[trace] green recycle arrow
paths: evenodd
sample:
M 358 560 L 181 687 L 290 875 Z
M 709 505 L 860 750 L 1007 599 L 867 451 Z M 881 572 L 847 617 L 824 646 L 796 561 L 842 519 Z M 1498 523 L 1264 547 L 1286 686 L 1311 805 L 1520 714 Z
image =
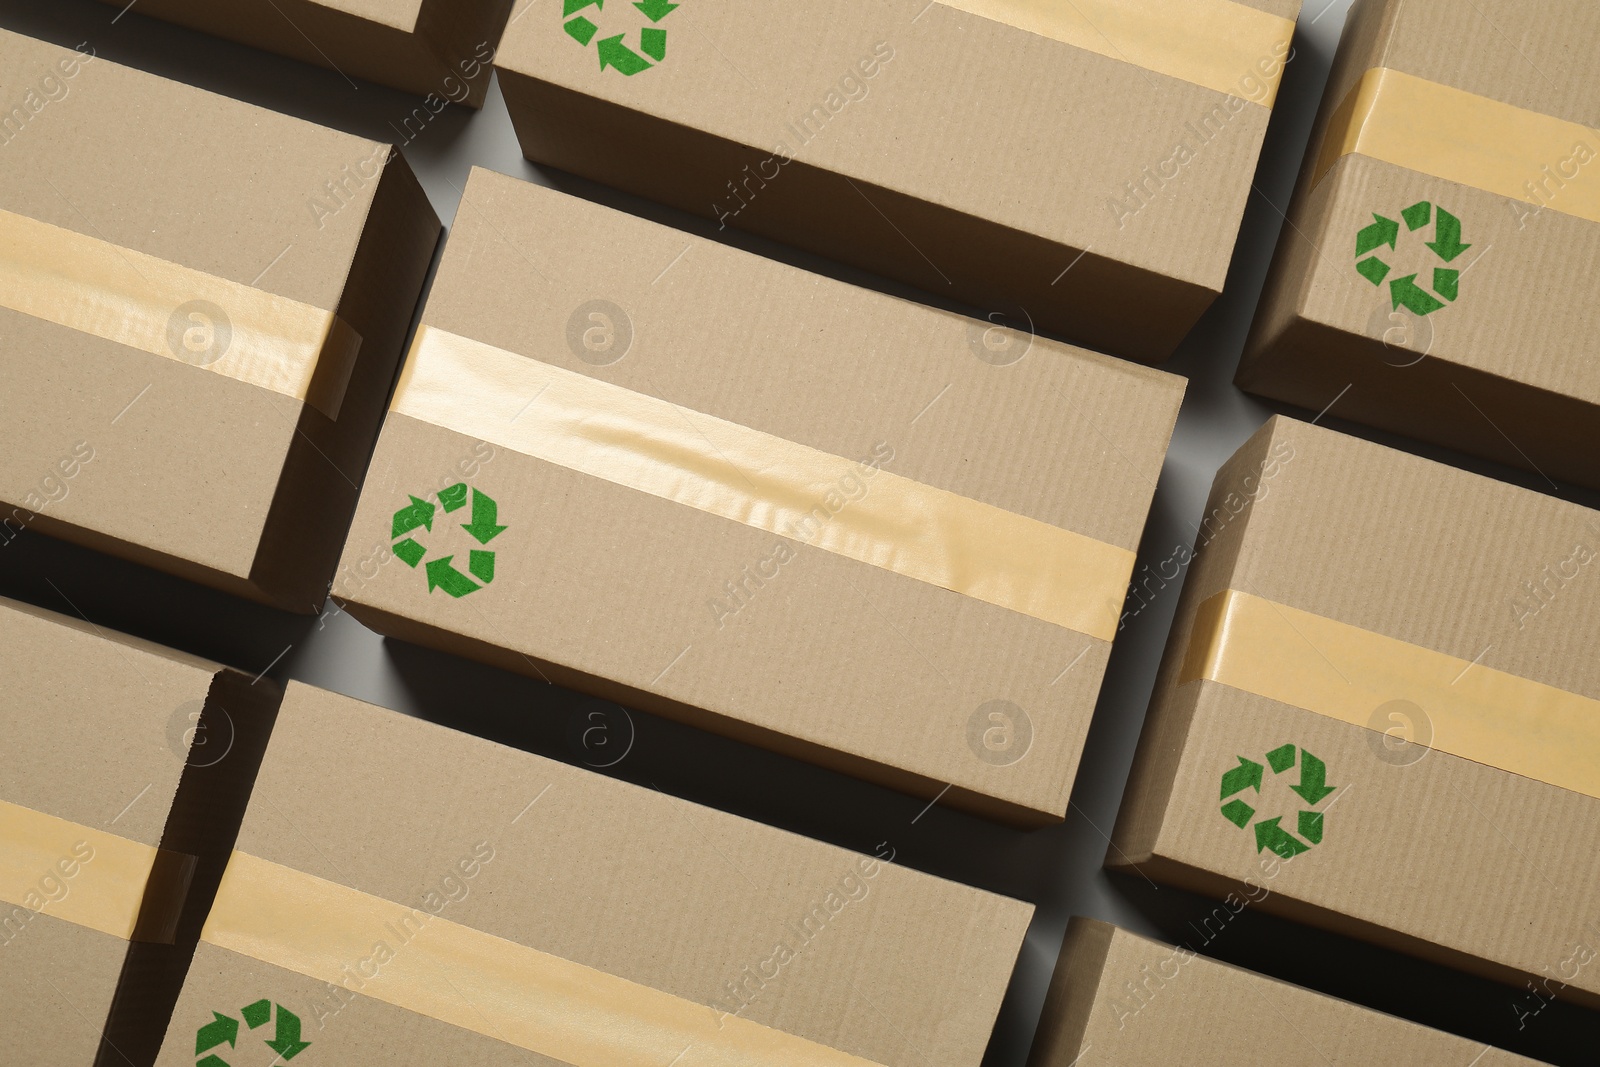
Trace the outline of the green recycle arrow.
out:
M 277 1024 L 273 1038 L 263 1042 L 284 1061 L 292 1060 L 312 1044 L 302 1039 L 301 1021 L 298 1016 L 277 1003 Z M 197 1030 L 195 1055 L 199 1056 L 224 1044 L 236 1048 L 239 1031 L 239 1020 L 213 1010 L 213 1021 L 202 1026 Z M 252 1031 L 271 1021 L 274 1004 L 271 1000 L 263 999 L 243 1008 L 240 1013 Z M 196 1067 L 229 1067 L 227 1062 L 214 1053 L 199 1060 Z
M 1296 816 L 1297 837 L 1282 826 L 1282 814 L 1256 820 L 1253 829 L 1258 851 L 1270 850 L 1284 859 L 1291 859 L 1323 841 L 1324 812 L 1301 809 Z M 1292 744 L 1285 744 L 1267 752 L 1265 762 L 1275 775 L 1285 773 L 1300 763 L 1300 782 L 1289 788 L 1313 809 L 1337 790 L 1326 783 L 1326 764 L 1313 754 Z M 1249 828 L 1257 813 L 1256 809 L 1235 795 L 1250 790 L 1261 793 L 1266 772 L 1262 764 L 1243 756 L 1237 756 L 1238 765 L 1224 772 L 1221 779 L 1221 815 L 1239 829 Z
M 1223 775 L 1221 786 L 1221 799 L 1225 800 L 1234 794 L 1246 788 L 1252 788 L 1259 794 L 1263 782 L 1264 772 L 1262 765 L 1242 757 L 1238 757 L 1239 766 Z
M 1420 316 L 1425 316 L 1444 307 L 1444 303 L 1416 284 L 1417 275 L 1414 273 L 1390 282 L 1393 309 L 1397 310 L 1403 306 Z
M 454 566 L 455 553 L 428 560 L 429 549 L 415 536 L 404 536 L 421 529 L 431 530 L 436 507 L 424 499 L 410 495 L 410 503 L 395 514 L 392 528 L 396 537 L 402 537 L 392 547 L 393 555 L 412 568 L 423 567 L 430 593 L 437 589 L 456 599 L 466 596 L 493 582 L 496 568 L 495 552 L 485 549 L 471 549 L 468 553 L 467 573 Z M 509 528 L 498 522 L 498 504 L 492 497 L 463 483 L 456 483 L 437 492 L 438 506 L 448 513 L 461 510 L 471 501 L 471 520 L 459 526 L 485 547 Z
M 435 589 L 441 589 L 450 596 L 459 599 L 481 588 L 467 576 L 454 568 L 452 564 L 455 557 L 452 555 L 429 561 L 425 567 L 430 594 Z
M 274 1040 L 263 1042 L 284 1060 L 289 1062 L 312 1044 L 301 1040 L 301 1020 L 294 1014 L 279 1003 L 276 1007 L 277 1013 L 277 1023 Z
M 597 47 L 601 70 L 612 66 L 628 77 L 650 68 L 651 64 L 643 57 L 634 52 L 622 43 L 624 35 L 619 34 L 600 41 Z
M 212 1011 L 215 1019 L 197 1030 L 195 1053 L 197 1056 L 225 1044 L 235 1048 L 239 1029 L 238 1021 L 219 1012 Z
M 1269 849 L 1282 858 L 1289 859 L 1309 851 L 1310 846 L 1302 842 L 1281 828 L 1281 816 L 1259 821 L 1255 825 L 1255 835 L 1259 851 Z
M 461 526 L 481 544 L 487 544 L 508 527 L 497 524 L 497 503 L 490 497 L 475 489 L 472 496 L 473 501 L 472 522 Z
M 564 0 L 562 14 L 564 32 L 585 48 L 595 41 L 599 65 L 602 72 L 609 68 L 629 77 L 642 73 L 666 59 L 667 43 L 666 30 L 656 25 L 682 5 L 676 0 L 635 0 L 632 6 L 652 24 L 640 29 L 638 52 L 625 43 L 625 32 L 602 37 L 600 26 L 582 13 L 592 6 L 599 12 L 604 12 L 604 0 Z
M 1446 263 L 1451 262 L 1472 245 L 1461 242 L 1461 227 L 1459 218 L 1441 208 L 1437 212 L 1435 240 L 1426 244 Z
M 1374 213 L 1374 222 L 1358 231 L 1356 242 L 1357 271 L 1374 286 L 1380 286 L 1388 278 L 1393 309 L 1404 307 L 1419 316 L 1426 316 L 1445 307 L 1447 302 L 1454 302 L 1459 296 L 1460 271 L 1442 267 L 1432 270 L 1433 292 L 1418 283 L 1416 273 L 1390 279 L 1391 265 L 1373 253 L 1385 246 L 1397 250 L 1400 227 L 1396 220 Z M 1461 241 L 1461 223 L 1458 217 L 1441 207 L 1436 210 L 1430 201 L 1420 201 L 1405 209 L 1401 215 L 1409 231 L 1414 232 L 1434 222 L 1434 239 L 1425 243 L 1443 263 L 1451 263 L 1473 245 Z
M 242 1017 L 251 1030 L 256 1029 L 271 1020 L 272 1001 L 263 999 L 242 1009 Z
M 1336 787 L 1326 785 L 1326 768 L 1324 762 L 1310 753 L 1302 751 L 1300 784 L 1290 788 L 1310 805 L 1315 805 L 1335 791 Z
M 1374 213 L 1375 222 L 1359 231 L 1357 238 L 1356 257 L 1361 257 L 1378 248 L 1386 245 L 1392 250 L 1396 249 L 1399 232 L 1399 223 Z
M 414 496 L 410 496 L 410 505 L 399 510 L 394 515 L 391 537 L 397 537 L 420 528 L 431 531 L 436 508 L 430 503 Z

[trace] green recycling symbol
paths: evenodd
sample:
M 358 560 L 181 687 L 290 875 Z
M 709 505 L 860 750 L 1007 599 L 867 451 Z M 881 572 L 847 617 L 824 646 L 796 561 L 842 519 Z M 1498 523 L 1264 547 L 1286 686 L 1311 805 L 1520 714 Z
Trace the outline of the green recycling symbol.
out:
M 458 483 L 437 492 L 437 503 L 412 495 L 409 503 L 394 514 L 391 537 L 397 539 L 392 549 L 396 557 L 414 569 L 428 557 L 428 549 L 415 538 L 418 530 L 432 533 L 435 518 L 440 507 L 448 515 L 468 505 L 469 489 L 465 483 Z M 486 548 L 469 550 L 466 574 L 455 568 L 456 554 L 443 555 L 427 561 L 424 567 L 430 593 L 439 588 L 452 598 L 461 598 L 493 582 L 495 573 L 495 552 Z M 480 490 L 470 489 L 471 521 L 459 525 L 479 544 L 486 546 L 508 528 L 498 524 L 498 507 L 496 501 Z
M 197 1030 L 195 1056 L 206 1055 L 197 1062 L 197 1067 L 229 1067 L 228 1063 L 212 1051 L 225 1044 L 236 1049 L 240 1030 L 239 1019 L 213 1010 L 214 1020 Z M 273 1038 L 263 1042 L 284 1061 L 292 1060 L 312 1044 L 301 1040 L 301 1019 L 278 1003 L 276 1026 Z M 265 998 L 243 1008 L 240 1013 L 249 1030 L 255 1030 L 272 1020 L 274 1003 Z
M 655 25 L 681 5 L 671 0 L 641 0 L 632 4 L 652 25 L 640 28 L 638 53 L 624 44 L 625 32 L 601 38 L 596 46 L 602 72 L 609 67 L 631 77 L 652 67 L 651 59 L 660 64 L 666 57 L 666 30 Z M 602 32 L 597 24 L 579 13 L 591 6 L 602 12 L 605 0 L 563 0 L 563 28 L 568 35 L 586 47 Z
M 1269 849 L 1286 861 L 1308 851 L 1312 845 L 1322 843 L 1324 828 L 1324 812 L 1314 810 L 1338 788 L 1327 784 L 1325 763 L 1312 754 L 1291 744 L 1286 744 L 1267 753 L 1266 760 L 1275 776 L 1295 767 L 1298 750 L 1300 767 L 1300 783 L 1290 787 L 1310 808 L 1298 811 L 1296 825 L 1299 837 L 1282 827 L 1283 814 L 1257 819 L 1257 809 L 1235 795 L 1252 788 L 1259 797 L 1264 780 L 1264 768 L 1261 764 L 1240 756 L 1236 767 L 1224 773 L 1221 779 L 1221 813 L 1230 822 L 1242 829 L 1249 827 L 1254 819 L 1254 832 L 1259 852 Z
M 1425 316 L 1446 306 L 1445 301 L 1454 302 L 1458 295 L 1460 270 L 1443 266 L 1432 269 L 1432 291 L 1417 284 L 1417 272 L 1389 281 L 1394 310 L 1404 306 L 1419 316 Z M 1410 233 L 1414 232 L 1434 221 L 1434 240 L 1425 243 L 1443 263 L 1448 264 L 1473 245 L 1461 242 L 1461 224 L 1458 218 L 1441 207 L 1435 212 L 1430 201 L 1420 201 L 1400 213 Z M 1374 222 L 1358 232 L 1356 242 L 1357 271 L 1375 286 L 1379 286 L 1391 272 L 1391 266 L 1377 255 L 1368 255 L 1385 246 L 1396 252 L 1400 235 L 1400 224 L 1396 220 L 1374 213 Z

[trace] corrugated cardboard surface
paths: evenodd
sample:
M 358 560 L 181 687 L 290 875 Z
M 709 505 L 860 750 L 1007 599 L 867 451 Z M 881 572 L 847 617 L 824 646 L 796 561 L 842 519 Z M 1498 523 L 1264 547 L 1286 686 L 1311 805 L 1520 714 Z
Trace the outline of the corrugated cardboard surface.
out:
M 1578 547 L 1600 543 L 1600 516 L 1583 508 L 1304 424 L 1277 417 L 1219 473 L 1207 519 L 1218 531 L 1189 576 L 1108 862 L 1220 896 L 1247 886 L 1259 906 L 1515 984 L 1536 980 L 1543 995 L 1600 1004 L 1600 972 L 1579 962 L 1600 940 L 1600 800 L 1444 753 L 1413 746 L 1397 753 L 1385 731 L 1423 737 L 1430 719 L 1406 722 L 1375 706 L 1371 728 L 1355 726 L 1206 681 L 1176 684 L 1197 606 L 1226 587 L 1235 589 L 1591 698 L 1599 697 L 1600 581 L 1586 569 L 1533 602 L 1525 583 L 1545 584 Z M 1290 862 L 1279 861 L 1219 813 L 1218 784 L 1221 774 L 1286 742 L 1308 749 L 1326 762 L 1328 783 L 1344 788 L 1328 805 L 1324 841 Z M 1278 456 L 1277 474 L 1234 519 L 1227 501 L 1269 456 Z
M 481 107 L 488 90 L 493 56 L 514 0 L 140 0 L 136 11 L 335 70 L 339 73 L 477 108 Z
M 0 33 L 4 98 L 22 105 L 26 120 L 9 128 L 0 161 L 0 208 L 340 314 L 363 338 L 360 357 L 337 422 L 293 399 L 26 315 L 0 309 L 7 388 L 0 400 L 5 446 L 0 452 L 0 493 L 5 518 L 293 610 L 314 611 L 332 566 L 331 554 L 349 512 L 439 224 L 401 159 L 385 162 L 386 147 L 14 34 Z M 29 98 L 49 109 L 30 113 Z
M 1238 383 L 1248 390 L 1320 410 L 1340 393 L 1338 414 L 1583 485 L 1600 486 L 1600 467 L 1592 443 L 1600 424 L 1600 366 L 1593 357 L 1595 317 L 1592 278 L 1600 259 L 1600 225 L 1560 212 L 1561 192 L 1544 170 L 1568 164 L 1570 159 L 1527 159 L 1527 181 L 1547 188 L 1545 209 L 1359 155 L 1345 155 L 1313 189 L 1314 166 L 1333 113 L 1368 68 L 1382 66 L 1588 127 L 1600 111 L 1600 82 L 1590 65 L 1600 34 L 1600 9 L 1585 0 L 1489 0 L 1477 5 L 1440 0 L 1363 0 L 1353 9 L 1308 150 L 1307 160 L 1239 373 Z M 1378 214 L 1398 220 L 1400 211 L 1423 199 L 1458 215 L 1469 250 L 1449 266 L 1463 269 L 1458 300 L 1420 320 L 1406 311 L 1395 312 L 1388 282 L 1377 288 L 1356 272 L 1355 235 Z M 1436 265 L 1422 245 L 1432 228 L 1410 235 L 1402 225 L 1401 247 L 1420 252 L 1422 259 L 1396 258 L 1391 278 Z M 1600 181 L 1593 162 L 1577 167 L 1579 183 Z M 1600 152 L 1600 135 L 1585 138 L 1590 153 Z
M 727 1000 L 726 983 L 741 981 L 859 863 L 857 855 L 301 685 L 291 685 L 237 845 L 244 852 L 399 903 L 416 903 L 425 892 L 450 893 L 445 918 L 704 1005 Z M 980 1060 L 1032 911 L 1031 906 L 882 863 L 867 892 L 825 926 L 739 1015 L 892 1067 L 974 1067 Z M 187 981 L 160 1064 L 192 1063 L 194 1031 L 218 1010 L 228 1013 L 268 996 L 301 1016 L 317 1062 L 423 1064 L 472 1060 L 556 1063 L 494 1040 L 357 995 L 337 1013 L 324 984 L 203 943 Z M 492 854 L 473 878 L 462 879 L 457 861 L 484 852 Z M 235 1062 L 266 1064 L 272 1054 L 264 1050 Z
M 511 24 L 499 60 L 503 90 L 528 157 L 974 303 L 1016 314 L 1019 304 L 1036 323 L 1095 347 L 1142 359 L 1164 359 L 1222 286 L 1270 112 L 1256 103 L 1226 109 L 1226 95 L 937 3 L 808 0 L 792 4 L 685 5 L 660 23 L 669 35 L 668 60 L 634 78 L 599 69 L 594 47 L 580 47 L 562 31 L 559 9 L 535 10 Z M 1174 157 L 1181 142 L 1193 153 L 1174 180 L 1149 182 L 1143 195 L 1154 202 L 1123 219 L 1109 205 Z M 1249 0 L 1248 6 L 1293 19 L 1298 0 Z M 778 145 L 793 162 L 767 167 Z M 829 93 L 846 102 L 829 115 Z M 801 136 L 804 119 L 818 130 Z
M 1276 1067 L 1288 1056 L 1333 1067 L 1369 1067 L 1374 1064 L 1403 1064 L 1409 1067 L 1495 1067 L 1536 1062 L 1196 955 L 1192 950 L 1149 940 L 1098 920 L 1072 919 L 1029 1063 L 1034 1067 L 1093 1067 L 1114 1064 L 1118 1067 Z
M 4 735 L 5 759 L 0 761 L 0 799 L 151 846 L 190 847 L 197 834 L 173 829 L 168 820 L 191 818 L 176 811 L 192 741 L 207 739 L 198 716 L 211 707 L 220 666 L 6 600 L 0 600 L 0 642 L 7 651 L 0 665 L 0 731 Z M 0 918 L 9 919 L 0 949 L 0 1042 L 7 1062 L 83 1067 L 94 1064 L 122 974 L 134 975 L 130 996 L 151 1004 L 176 994 L 177 980 L 162 982 L 175 949 L 164 944 L 132 948 L 127 941 L 57 918 L 48 907 L 26 919 L 26 912 L 0 902 Z M 250 704 L 229 702 L 241 734 L 252 727 Z M 250 745 L 242 743 L 228 769 L 235 774 Z M 73 890 L 73 878 L 57 879 L 64 900 Z M 226 822 L 224 808 L 211 807 L 207 817 Z M 94 871 L 92 859 L 75 877 L 88 879 Z M 214 738 L 221 743 L 222 725 L 213 718 Z
M 1032 821 L 1062 817 L 1110 645 L 1021 614 L 793 541 L 794 559 L 748 581 L 784 538 L 391 413 L 333 592 L 373 628 L 598 692 L 933 796 L 950 784 L 950 799 Z M 423 318 L 425 323 L 852 460 L 886 453 L 882 469 L 1121 547 L 1136 548 L 1182 391 L 1178 379 L 1038 339 L 1017 363 L 997 367 L 973 355 L 983 324 L 857 289 L 486 171 L 474 173 Z M 458 479 L 469 468 L 471 484 L 500 503 L 495 583 L 460 601 L 429 592 L 425 576 L 388 556 L 394 511 Z M 594 299 L 606 299 L 630 324 L 633 348 L 618 362 L 596 368 L 569 349 L 569 323 Z M 1020 706 L 1031 723 L 1031 751 L 1002 765 L 978 758 L 968 740 L 979 707 L 999 698 Z

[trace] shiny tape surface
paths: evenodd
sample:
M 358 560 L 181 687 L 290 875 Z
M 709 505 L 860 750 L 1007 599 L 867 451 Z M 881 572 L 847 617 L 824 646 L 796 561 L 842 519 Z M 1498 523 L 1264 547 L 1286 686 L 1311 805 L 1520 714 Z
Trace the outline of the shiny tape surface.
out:
M 1134 560 L 1133 552 L 879 469 L 864 481 L 866 491 L 830 514 L 823 502 L 859 469 L 857 462 L 425 325 L 420 329 L 391 406 L 394 412 L 1014 611 L 1102 640 L 1114 638 Z
M 1583 125 L 1514 106 L 1388 68 L 1369 69 L 1333 115 L 1318 158 L 1314 180 L 1319 183 L 1343 156 L 1357 154 L 1487 192 L 1595 222 L 1600 222 L 1600 168 L 1575 169 L 1572 177 L 1545 172 L 1573 159 L 1577 146 L 1586 145 L 1590 156 L 1600 154 L 1600 133 Z
M 1294 21 L 1229 0 L 939 0 L 943 5 L 1022 29 L 1072 46 L 1271 108 L 1275 99 L 1295 25 Z
M 1361 727 L 1373 726 L 1378 711 L 1389 701 L 1406 700 L 1420 708 L 1431 725 L 1430 748 L 1600 799 L 1600 701 L 1235 590 L 1228 590 L 1205 601 L 1197 613 L 1179 684 L 1201 678 Z
M 376 942 L 392 943 L 393 956 L 357 990 L 360 994 L 578 1067 L 753 1067 L 782 1063 L 786 1067 L 881 1067 L 872 1062 L 604 972 L 240 852 L 234 852 L 202 936 L 208 943 L 319 981 L 342 983 L 352 962 L 370 957 Z
M 49 916 L 126 940 L 133 939 L 150 875 L 157 862 L 158 849 L 0 799 L 0 924 L 5 922 L 14 907 Z
M 0 210 L 0 307 L 241 381 L 304 402 L 336 420 L 353 371 L 362 338 L 331 312 L 11 212 Z

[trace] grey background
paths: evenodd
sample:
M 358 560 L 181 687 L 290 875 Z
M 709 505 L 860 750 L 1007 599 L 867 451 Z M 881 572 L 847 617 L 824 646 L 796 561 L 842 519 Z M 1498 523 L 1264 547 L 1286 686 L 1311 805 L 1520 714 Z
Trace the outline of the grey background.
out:
M 1117 641 L 1066 823 L 1049 831 L 1017 832 L 644 714 L 611 715 L 616 743 L 631 741 L 626 756 L 602 772 L 867 853 L 887 842 L 906 865 L 1034 902 L 1040 907 L 1000 1019 L 985 1067 L 1022 1067 L 1069 915 L 1085 914 L 1198 948 L 1197 923 L 1214 905 L 1200 898 L 1100 869 L 1180 586 L 1173 584 L 1136 617 Z M 297 679 L 569 762 L 609 762 L 618 750 L 586 750 L 574 740 L 589 711 L 606 707 L 569 692 L 382 638 L 336 612 L 311 620 L 288 616 L 28 533 L 0 554 L 0 594 L 66 612 L 278 679 Z M 1166 367 L 1192 381 L 1141 550 L 1139 563 L 1154 565 L 1192 541 L 1215 470 L 1274 410 L 1236 390 L 1231 382 L 1350 0 L 1307 0 L 1225 293 Z M 1340 997 L 1558 1064 L 1600 1064 L 1600 1015 L 1553 1004 L 1520 1026 L 1512 1005 L 1532 1005 L 1517 991 L 1246 910 L 1204 953 Z M 88 41 L 100 56 L 377 140 L 404 141 L 400 125 L 418 99 L 158 22 L 89 0 L 0 0 L 0 25 L 69 46 Z M 481 114 L 451 106 L 404 149 L 446 225 L 453 217 L 470 167 L 480 164 L 853 282 L 935 304 L 940 300 L 844 267 L 707 223 L 525 162 L 496 87 Z M 1342 423 L 1335 405 L 1323 423 L 1596 507 L 1600 497 Z M 1296 1047 L 1288 1022 L 1268 1012 L 1242 1041 L 1276 1043 L 1290 1060 L 1316 1065 L 1318 1053 Z

